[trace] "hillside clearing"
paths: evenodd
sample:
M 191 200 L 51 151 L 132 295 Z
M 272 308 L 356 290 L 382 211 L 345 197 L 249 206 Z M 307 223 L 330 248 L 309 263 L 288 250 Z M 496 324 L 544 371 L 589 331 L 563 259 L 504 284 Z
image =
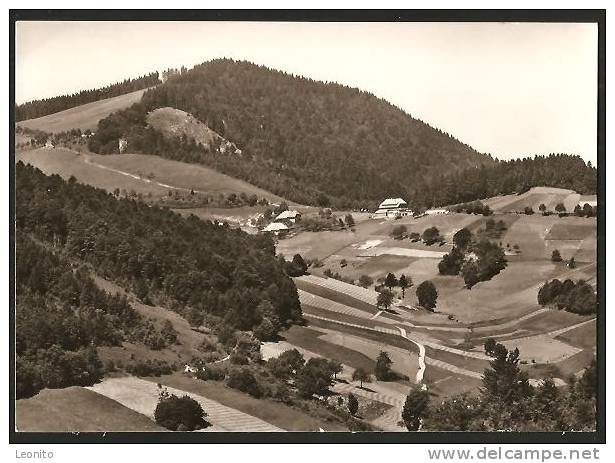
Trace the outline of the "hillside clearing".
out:
M 62 389 L 45 389 L 35 396 L 31 398 L 15 401 L 15 417 L 17 430 L 23 432 L 124 432 L 128 431 L 149 432 L 162 432 L 166 431 L 147 416 L 132 410 L 116 401 L 85 388 L 75 386 Z
M 48 132 L 49 133 L 56 133 L 78 128 L 83 131 L 87 129 L 95 131 L 99 121 L 114 112 L 128 107 L 140 101 L 143 94 L 147 89 L 144 89 L 114 97 L 89 103 L 52 114 L 47 115 L 39 118 L 22 121 L 17 123 L 21 127 Z

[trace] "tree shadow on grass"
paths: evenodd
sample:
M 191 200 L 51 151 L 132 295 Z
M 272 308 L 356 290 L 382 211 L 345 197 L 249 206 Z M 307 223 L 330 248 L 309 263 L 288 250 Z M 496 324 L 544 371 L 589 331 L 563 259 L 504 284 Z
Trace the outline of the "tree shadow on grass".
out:
M 357 388 L 368 392 L 372 392 L 375 393 L 376 391 L 367 387 L 365 385 L 363 386 L 357 386 Z

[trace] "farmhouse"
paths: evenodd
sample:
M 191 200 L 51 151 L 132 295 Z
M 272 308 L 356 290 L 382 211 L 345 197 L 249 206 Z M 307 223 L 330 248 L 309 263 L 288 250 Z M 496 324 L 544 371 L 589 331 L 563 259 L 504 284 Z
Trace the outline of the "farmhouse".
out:
M 295 210 L 291 211 L 290 210 L 286 210 L 281 213 L 276 217 L 275 216 L 274 222 L 287 222 L 294 223 L 298 222 L 301 218 L 301 213 Z
M 263 232 L 268 233 L 272 233 L 276 236 L 282 236 L 289 232 L 289 227 L 283 223 L 277 222 L 273 222 L 266 226 L 263 230 Z
M 372 216 L 372 218 L 393 218 L 397 217 L 406 216 L 412 212 L 407 208 L 407 202 L 401 198 L 387 198 L 379 205 L 378 209 Z

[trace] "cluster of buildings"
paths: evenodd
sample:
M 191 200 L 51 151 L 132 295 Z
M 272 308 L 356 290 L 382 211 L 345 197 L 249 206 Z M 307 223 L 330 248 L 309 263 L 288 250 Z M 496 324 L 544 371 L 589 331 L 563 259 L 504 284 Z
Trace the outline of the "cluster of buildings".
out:
M 288 210 L 284 211 L 274 218 L 274 220 L 261 231 L 267 233 L 271 233 L 277 236 L 282 236 L 288 233 L 293 226 L 301 220 L 301 213 L 295 210 Z

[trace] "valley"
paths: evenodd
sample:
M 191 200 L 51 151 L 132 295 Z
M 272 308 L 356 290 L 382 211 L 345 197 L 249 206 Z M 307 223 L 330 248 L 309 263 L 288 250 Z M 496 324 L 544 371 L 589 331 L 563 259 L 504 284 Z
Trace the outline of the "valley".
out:
M 132 310 L 158 327 L 168 324 L 178 341 L 154 348 L 129 336 L 93 346 L 104 368 L 98 381 L 59 388 L 43 387 L 34 395 L 16 400 L 18 431 L 163 431 L 154 414 L 162 392 L 194 398 L 208 414 L 205 432 L 354 431 L 406 432 L 402 411 L 407 397 L 416 392 L 428 394 L 434 405 L 460 396 L 476 397 L 498 356 L 485 348 L 491 339 L 510 353 L 518 349 L 518 370 L 537 391 L 550 379 L 564 395 L 572 388 L 571 377 L 581 381 L 596 355 L 597 312 L 574 313 L 570 300 L 539 304 L 541 288 L 551 280 L 582 282 L 597 290 L 597 219 L 594 210 L 582 215 L 583 203 L 597 204 L 596 194 L 553 186 L 528 186 L 518 193 L 471 197 L 490 209 L 483 214 L 458 211 L 460 204 L 436 203 L 426 194 L 415 201 L 416 213 L 386 218 L 373 216 L 374 191 L 374 184 L 356 194 L 340 191 L 340 159 L 334 176 L 325 174 L 329 161 L 316 161 L 317 170 L 288 171 L 288 164 L 300 165 L 301 143 L 279 140 L 292 154 L 264 163 L 266 149 L 247 138 L 256 129 L 238 122 L 247 117 L 242 109 L 229 127 L 222 127 L 215 110 L 206 111 L 184 103 L 182 110 L 164 105 L 147 113 L 145 131 L 156 130 L 158 139 L 196 150 L 187 153 L 214 157 L 215 163 L 195 162 L 175 156 L 132 151 L 132 139 L 123 153 L 96 154 L 82 141 L 46 146 L 20 145 L 14 156 L 19 169 L 37 168 L 48 176 L 59 175 L 64 182 L 36 179 L 50 184 L 50 196 L 80 184 L 105 190 L 106 196 L 87 190 L 88 219 L 70 198 L 47 198 L 43 192 L 22 201 L 28 208 L 17 227 L 26 239 L 86 270 L 99 290 L 124 297 Z M 100 121 L 141 103 L 145 89 L 18 123 L 21 127 L 53 134 L 73 129 L 98 131 Z M 464 228 L 472 236 L 463 263 L 480 263 L 478 244 L 487 241 L 501 252 L 506 264 L 490 277 L 467 283 L 464 271 L 442 272 L 440 262 L 458 249 L 457 233 Z M 320 360 L 339 364 L 327 386 L 312 392 L 300 377 Z M 462 157 L 464 166 L 451 170 L 452 179 L 479 158 L 486 168 L 507 170 L 451 138 L 443 143 Z M 284 221 L 287 233 L 266 233 L 265 227 L 286 211 L 299 213 L 299 218 Z M 404 120 L 431 141 L 436 136 L 420 123 L 395 114 L 393 118 L 402 127 Z M 432 307 L 427 307 L 419 292 L 424 283 L 432 285 L 437 293 Z M 294 348 L 303 361 L 298 367 L 275 363 Z M 379 174 L 377 183 L 393 190 L 411 176 L 389 179 Z M 26 281 L 23 300 L 34 305 L 37 281 Z M 168 97 L 157 90 L 144 99 L 162 105 Z M 376 375 L 384 352 L 389 362 L 386 375 Z M 432 243 L 424 235 L 434 226 L 439 238 Z M 259 175 L 264 171 L 272 177 L 271 190 Z M 358 411 L 350 412 L 350 396 L 358 400 Z M 97 216 L 96 200 L 103 204 L 104 219 Z M 369 178 L 371 171 L 358 169 L 358 178 Z M 391 301 L 382 303 L 381 294 L 391 292 Z M 114 205 L 123 217 L 114 224 Z M 567 159 L 545 160 L 561 167 Z M 309 122 L 310 129 L 322 129 L 321 123 Z M 215 167 L 241 164 L 240 170 Z M 28 361 L 41 361 L 32 350 Z M 251 161 L 260 174 L 250 175 Z M 52 211 L 57 207 L 65 215 L 58 218 Z M 337 146 L 326 138 L 322 146 Z M 255 71 L 242 65 L 243 74 Z M 130 216 L 138 213 L 143 223 Z M 386 283 L 391 274 L 396 284 Z

